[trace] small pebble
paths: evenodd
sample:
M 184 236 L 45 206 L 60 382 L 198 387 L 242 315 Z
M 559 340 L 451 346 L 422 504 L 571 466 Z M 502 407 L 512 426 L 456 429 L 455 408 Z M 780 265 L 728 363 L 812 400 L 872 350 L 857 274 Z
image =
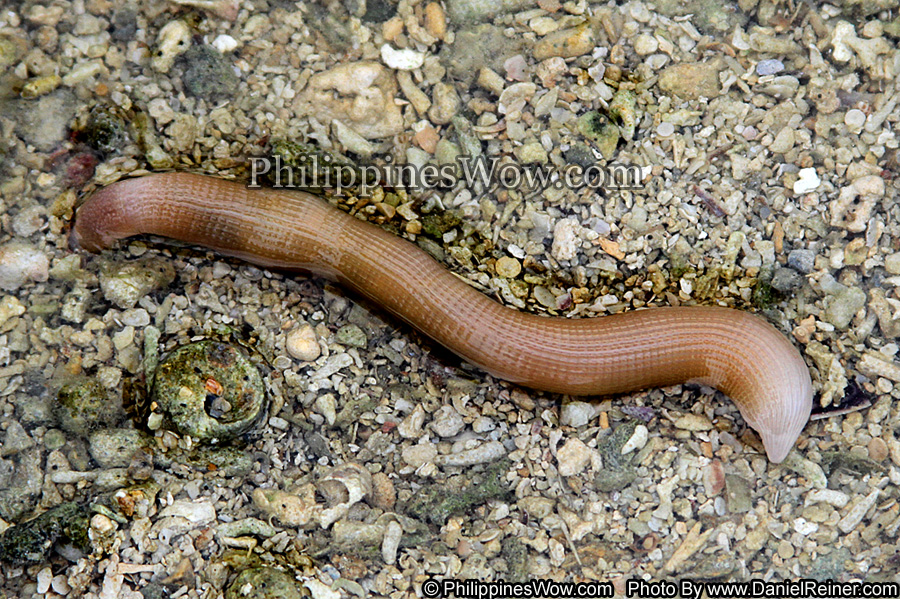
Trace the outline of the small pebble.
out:
M 784 70 L 784 65 L 779 59 L 768 59 L 760 61 L 757 65 L 756 70 L 758 76 L 772 75 Z
M 304 323 L 287 334 L 285 341 L 285 349 L 290 356 L 298 360 L 310 362 L 316 360 L 321 354 L 321 349 L 319 345 L 318 338 L 312 325 Z
M 649 34 L 640 34 L 634 39 L 633 46 L 635 51 L 638 55 L 643 56 L 653 54 L 658 50 L 659 44 L 655 37 Z
M 777 550 L 779 556 L 783 559 L 791 559 L 794 555 L 794 548 L 790 541 L 784 539 L 778 543 Z
M 404 26 L 403 20 L 398 17 L 394 17 L 384 22 L 382 26 L 382 36 L 385 41 L 392 42 L 403 32 Z
M 225 54 L 234 50 L 238 47 L 238 43 L 232 36 L 225 34 L 223 34 L 216 37 L 213 41 L 211 45 L 223 54 Z
M 634 434 L 624 443 L 621 450 L 621 454 L 625 455 L 634 451 L 642 449 L 647 443 L 649 436 L 649 432 L 646 426 L 640 424 L 635 427 Z
M 366 334 L 358 325 L 352 324 L 348 324 L 339 328 L 335 334 L 335 340 L 343 345 L 360 348 L 365 348 L 368 344 L 368 340 Z
M 593 403 L 577 401 L 571 401 L 563 404 L 560 409 L 560 424 L 565 426 L 578 427 L 587 425 L 598 413 L 597 406 Z
M 15 455 L 34 446 L 34 441 L 22 425 L 14 420 L 10 422 L 3 438 L 3 443 L 0 449 L 0 456 L 7 457 Z
M 848 111 L 845 116 L 844 121 L 851 133 L 855 134 L 860 132 L 865 124 L 866 118 L 865 113 L 858 109 L 855 108 Z
M 159 72 L 166 73 L 171 69 L 177 57 L 187 51 L 191 45 L 191 29 L 183 20 L 175 20 L 168 23 L 160 29 L 157 39 L 157 48 L 150 65 Z
M 668 138 L 672 136 L 675 132 L 675 127 L 673 123 L 666 121 L 664 121 L 657 126 L 656 132 L 659 137 L 664 138 Z
M 518 504 L 520 509 L 531 518 L 536 520 L 540 520 L 550 515 L 553 511 L 556 504 L 555 500 L 547 497 L 537 496 L 528 496 L 519 500 Z
M 445 438 L 454 436 L 461 432 L 465 425 L 463 418 L 452 406 L 447 405 L 438 410 L 434 415 L 431 425 L 431 429 L 439 436 Z
M 105 298 L 118 307 L 124 309 L 129 309 L 135 306 L 139 300 L 154 290 L 165 287 L 175 279 L 175 271 L 170 261 L 161 259 L 147 259 L 130 262 L 109 262 L 103 265 L 99 277 L 100 286 Z
M 40 282 L 47 281 L 49 276 L 49 260 L 47 256 L 35 247 L 27 243 L 16 241 L 12 241 L 0 248 L 0 289 L 7 291 L 15 291 L 29 281 Z
M 424 16 L 425 28 L 427 32 L 439 40 L 444 40 L 446 33 L 446 17 L 442 5 L 438 2 L 431 2 L 425 6 Z
M 808 493 L 805 500 L 804 505 L 809 506 L 818 503 L 824 503 L 838 508 L 842 508 L 846 506 L 850 499 L 849 495 L 841 491 L 829 489 L 816 489 Z
M 797 180 L 793 183 L 793 190 L 795 194 L 803 194 L 811 192 L 818 188 L 821 182 L 815 168 L 810 167 L 806 168 L 800 169 Z
M 521 271 L 521 264 L 516 258 L 505 256 L 497 260 L 495 267 L 498 275 L 505 278 L 512 279 L 519 275 Z
M 791 451 L 785 459 L 783 463 L 784 467 L 788 468 L 806 478 L 812 486 L 818 489 L 825 489 L 828 483 L 828 479 L 820 465 L 810 460 L 803 457 L 796 451 Z
M 553 57 L 572 58 L 588 54 L 595 46 L 593 27 L 589 24 L 583 24 L 573 28 L 556 31 L 545 36 L 535 43 L 533 47 L 533 55 L 536 60 L 541 61 Z
M 558 221 L 553 230 L 553 242 L 551 248 L 551 254 L 557 261 L 565 261 L 572 260 L 577 254 L 578 249 L 580 245 L 580 239 L 578 235 L 581 229 L 580 223 L 576 220 L 572 218 L 562 220 Z
M 443 125 L 449 123 L 459 110 L 461 102 L 459 97 L 454 87 L 446 83 L 440 82 L 434 85 L 432 92 L 432 106 L 428 111 L 428 115 L 432 123 L 439 125 Z
M 854 530 L 859 525 L 866 514 L 875 504 L 880 493 L 880 489 L 876 489 L 864 498 L 860 500 L 848 510 L 844 516 L 838 523 L 838 527 L 843 533 L 848 534 Z
M 548 157 L 548 153 L 541 143 L 537 142 L 533 142 L 519 146 L 514 149 L 514 154 L 522 164 L 542 164 L 547 162 Z
M 529 100 L 536 94 L 536 84 L 524 82 L 522 83 L 516 83 L 505 87 L 499 97 L 498 110 L 501 114 L 511 114 L 522 110 L 528 100 Z
M 493 462 L 505 456 L 507 452 L 503 444 L 498 441 L 489 441 L 472 448 L 445 455 L 439 455 L 434 459 L 434 463 L 441 466 L 464 467 Z
M 585 444 L 577 438 L 569 438 L 564 445 L 557 450 L 558 471 L 561 476 L 573 476 L 581 473 L 591 462 L 591 449 Z
M 382 60 L 389 68 L 410 71 L 418 68 L 423 65 L 425 57 L 423 53 L 408 49 L 395 49 L 389 44 L 384 44 L 381 48 L 381 54 Z
M 521 54 L 517 54 L 504 61 L 503 66 L 508 80 L 521 82 L 529 80 L 527 60 Z
M 437 450 L 433 444 L 425 444 L 419 443 L 419 444 L 402 448 L 401 455 L 402 460 L 411 466 L 417 468 L 425 464 L 434 462 L 437 457 Z
M 303 584 L 313 599 L 340 599 L 343 595 L 338 591 L 333 589 L 328 585 L 314 578 L 309 579 L 304 581 Z
M 329 426 L 333 426 L 336 420 L 337 408 L 336 400 L 333 394 L 327 393 L 317 397 L 314 403 L 315 411 L 323 416 L 326 422 Z
M 322 366 L 314 373 L 312 378 L 316 380 L 327 378 L 338 372 L 344 368 L 348 367 L 353 364 L 353 359 L 350 354 L 342 352 L 340 353 L 334 353 L 327 358 Z
M 721 461 L 717 459 L 710 462 L 703 470 L 703 476 L 704 490 L 709 497 L 717 496 L 725 489 L 725 475 L 724 468 Z
M 895 382 L 900 382 L 900 363 L 892 360 L 880 352 L 867 351 L 862 354 L 857 363 L 857 367 L 860 372 L 874 380 L 880 377 L 888 379 Z
M 780 154 L 784 154 L 793 148 L 795 141 L 794 131 L 789 127 L 783 127 L 778 133 L 769 148 L 773 153 Z
M 10 319 L 21 315 L 25 313 L 26 308 L 16 296 L 3 296 L 0 300 L 0 328 Z
M 56 576 L 52 580 L 51 585 L 54 591 L 60 595 L 67 596 L 71 592 L 71 588 L 65 575 L 61 574 Z
M 884 461 L 889 456 L 889 450 L 884 440 L 878 437 L 874 437 L 869 442 L 868 447 L 869 457 L 876 462 Z
M 29 237 L 40 230 L 43 226 L 46 218 L 46 210 L 43 206 L 35 205 L 22 210 L 12 219 L 12 228 L 16 235 L 24 238 Z
M 853 316 L 865 306 L 867 297 L 864 291 L 855 287 L 848 287 L 831 296 L 824 313 L 824 320 L 832 324 L 835 328 L 843 330 L 847 329 Z
M 896 275 L 900 274 L 900 252 L 896 252 L 885 257 L 884 264 L 885 264 L 885 268 L 889 274 Z
M 413 410 L 403 419 L 397 427 L 397 430 L 400 436 L 405 439 L 415 439 L 421 437 L 421 431 L 425 421 L 426 414 L 424 409 L 421 404 L 417 404 Z
M 795 531 L 804 536 L 810 535 L 816 532 L 819 528 L 818 524 L 811 522 L 806 519 L 801 517 L 796 519 L 793 524 Z
M 477 85 L 499 97 L 504 90 L 505 84 L 504 79 L 499 74 L 487 67 L 484 67 L 479 70 L 478 77 L 476 81 Z
M 529 27 L 539 36 L 543 36 L 559 29 L 559 23 L 555 18 L 544 16 L 542 16 L 529 20 Z
M 390 476 L 381 471 L 372 476 L 373 489 L 372 496 L 372 505 L 386 511 L 393 511 L 396 501 L 396 490 Z
M 696 431 L 701 431 L 710 430 L 713 426 L 712 422 L 706 417 L 702 415 L 688 413 L 676 418 L 673 423 L 675 427 L 683 430 Z
M 793 249 L 788 255 L 788 266 L 803 274 L 807 274 L 811 273 L 814 267 L 815 256 L 815 252 L 805 249 Z
M 666 68 L 660 73 L 658 85 L 664 91 L 673 93 L 686 99 L 696 99 L 702 97 L 714 98 L 718 96 L 720 87 L 718 74 L 721 67 L 717 61 L 694 63 L 683 63 L 675 64 Z
M 396 520 L 392 520 L 387 525 L 381 549 L 382 557 L 383 561 L 387 564 L 391 564 L 395 563 L 403 531 L 401 526 Z
M 185 499 L 175 501 L 160 511 L 159 516 L 163 517 L 178 516 L 186 519 L 192 523 L 197 524 L 202 524 L 215 521 L 216 517 L 216 511 L 213 502 L 208 500 L 200 500 L 194 501 Z
M 786 293 L 801 286 L 805 280 L 803 276 L 793 269 L 777 267 L 770 284 L 773 288 L 781 292 Z

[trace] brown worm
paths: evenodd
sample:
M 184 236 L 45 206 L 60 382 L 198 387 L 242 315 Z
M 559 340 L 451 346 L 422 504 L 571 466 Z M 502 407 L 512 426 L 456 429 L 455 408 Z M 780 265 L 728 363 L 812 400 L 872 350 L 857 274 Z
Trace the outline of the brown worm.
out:
M 168 173 L 121 181 L 95 192 L 78 210 L 72 241 L 88 251 L 98 251 L 135 234 L 155 234 L 206 247 L 264 267 L 314 273 L 335 281 L 368 298 L 478 367 L 497 377 L 536 389 L 575 395 L 604 395 L 697 381 L 719 389 L 733 399 L 747 423 L 759 432 L 770 461 L 783 461 L 808 420 L 812 404 L 812 387 L 808 368 L 791 342 L 767 322 L 749 313 L 718 307 L 654 308 L 595 318 L 549 318 L 517 311 L 497 303 L 466 284 L 417 247 L 373 225 L 343 213 L 310 193 L 250 188 L 238 183 L 187 173 Z

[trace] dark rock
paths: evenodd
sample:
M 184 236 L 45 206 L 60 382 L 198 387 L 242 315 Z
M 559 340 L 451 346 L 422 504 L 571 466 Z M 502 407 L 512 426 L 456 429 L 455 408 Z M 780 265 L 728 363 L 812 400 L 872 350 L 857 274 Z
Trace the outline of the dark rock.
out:
M 185 68 L 183 78 L 185 89 L 190 95 L 202 98 L 212 102 L 235 96 L 238 87 L 239 81 L 229 62 L 220 52 L 209 46 L 193 46 L 180 58 L 180 62 Z

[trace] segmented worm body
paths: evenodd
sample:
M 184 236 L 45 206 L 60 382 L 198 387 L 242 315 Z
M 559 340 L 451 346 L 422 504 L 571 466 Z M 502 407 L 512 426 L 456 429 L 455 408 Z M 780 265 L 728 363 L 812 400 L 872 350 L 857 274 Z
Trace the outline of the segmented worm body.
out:
M 135 234 L 154 234 L 201 246 L 268 268 L 310 272 L 329 278 L 366 297 L 468 361 L 499 378 L 536 389 L 575 395 L 608 395 L 687 382 L 699 382 L 717 388 L 733 399 L 747 423 L 759 432 L 770 460 L 782 462 L 810 417 L 812 389 L 808 367 L 789 339 L 759 317 L 738 310 L 714 307 L 654 308 L 595 318 L 549 318 L 517 311 L 499 304 L 466 284 L 413 244 L 340 211 L 318 197 L 302 192 L 249 188 L 239 183 L 187 173 L 168 173 L 121 181 L 95 192 L 78 210 L 72 240 L 86 250 L 98 251 Z

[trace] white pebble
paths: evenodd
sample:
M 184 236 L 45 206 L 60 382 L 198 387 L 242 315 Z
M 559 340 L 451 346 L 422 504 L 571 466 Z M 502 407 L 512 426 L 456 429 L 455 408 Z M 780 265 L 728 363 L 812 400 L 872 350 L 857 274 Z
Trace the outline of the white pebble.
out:
M 49 272 L 49 259 L 36 248 L 26 243 L 14 241 L 0 247 L 0 289 L 8 291 L 14 291 L 29 281 L 43 282 L 48 280 Z
M 99 59 L 77 64 L 62 78 L 62 83 L 68 87 L 72 87 L 84 81 L 102 73 L 106 70 L 102 62 Z
M 221 34 L 212 43 L 211 45 L 223 54 L 229 53 L 237 48 L 239 44 L 234 38 L 225 34 Z
M 795 531 L 804 536 L 807 536 L 814 533 L 818 530 L 819 526 L 814 522 L 809 521 L 804 518 L 800 517 L 794 521 L 794 527 Z
M 353 364 L 353 358 L 347 353 L 333 354 L 327 358 L 324 364 L 310 377 L 314 380 L 321 380 L 329 377 L 341 370 Z
M 559 261 L 565 261 L 573 259 L 577 254 L 580 244 L 579 234 L 581 227 L 577 220 L 569 218 L 557 222 L 554 228 L 553 235 L 553 240 L 551 251 L 553 258 Z
M 121 381 L 122 372 L 118 368 L 107 366 L 102 366 L 97 368 L 96 379 L 105 387 L 111 389 L 118 387 Z
M 821 182 L 821 181 L 814 167 L 799 169 L 798 178 L 793 185 L 793 190 L 795 194 L 801 194 L 808 193 L 818 188 Z
M 662 53 L 658 53 L 650 56 L 645 59 L 645 63 L 651 70 L 656 71 L 664 67 L 668 63 L 669 59 L 668 55 Z
M 137 308 L 124 311 L 121 317 L 121 320 L 123 324 L 136 327 L 146 327 L 150 322 L 150 316 L 144 308 Z
M 36 589 L 37 593 L 42 594 L 46 593 L 50 588 L 53 575 L 50 567 L 45 567 L 37 574 L 36 579 L 37 584 Z
M 290 425 L 288 421 L 280 417 L 274 416 L 269 419 L 269 425 L 274 428 L 283 431 L 288 429 Z
M 626 455 L 633 451 L 642 449 L 647 443 L 649 436 L 649 432 L 646 426 L 639 424 L 636 427 L 632 436 L 623 445 L 621 451 L 621 455 Z
M 572 401 L 562 405 L 560 411 L 560 424 L 567 426 L 578 427 L 587 425 L 598 413 L 597 405 L 593 403 L 578 401 Z
M 854 26 L 846 21 L 840 21 L 833 27 L 831 42 L 833 47 L 833 51 L 832 55 L 833 59 L 839 62 L 847 62 L 852 58 L 853 54 L 846 40 L 854 41 L 856 37 Z
M 52 580 L 51 585 L 54 591 L 60 595 L 66 596 L 70 593 L 71 589 L 68 583 L 66 575 L 61 574 L 56 576 Z
M 866 514 L 875 504 L 880 493 L 880 489 L 875 489 L 867 496 L 854 505 L 838 523 L 838 527 L 843 533 L 848 534 L 854 530 L 860 523 Z
M 383 561 L 389 565 L 395 563 L 402 535 L 402 526 L 395 520 L 393 520 L 387 525 L 381 548 Z
M 332 122 L 336 136 L 342 145 L 348 150 L 358 155 L 366 157 L 371 156 L 377 149 L 375 145 L 368 141 L 351 127 L 347 125 L 338 119 L 334 119 Z
M 862 129 L 866 120 L 866 115 L 860 110 L 855 108 L 848 111 L 845 115 L 844 121 L 851 133 L 858 134 Z
M 334 395 L 327 393 L 316 398 L 314 406 L 316 411 L 324 417 L 329 426 L 333 426 L 336 420 L 336 403 Z
M 670 137 L 674 134 L 675 130 L 675 126 L 670 122 L 661 122 L 657 127 L 656 132 L 658 136 L 662 138 L 666 138 Z
M 162 510 L 159 515 L 162 518 L 175 516 L 182 517 L 195 524 L 201 524 L 215 521 L 216 517 L 216 512 L 212 502 L 205 500 L 198 501 L 182 500 L 177 500 Z
M 414 439 L 420 437 L 426 414 L 424 409 L 419 403 L 401 422 L 397 428 L 399 435 L 405 439 Z
M 341 594 L 339 591 L 333 590 L 330 586 L 323 583 L 317 579 L 312 578 L 303 582 L 304 586 L 308 589 L 313 599 L 341 599 Z
M 381 48 L 381 53 L 382 61 L 390 68 L 407 71 L 416 69 L 422 66 L 424 62 L 424 54 L 410 49 L 397 50 L 388 44 L 384 44 Z

